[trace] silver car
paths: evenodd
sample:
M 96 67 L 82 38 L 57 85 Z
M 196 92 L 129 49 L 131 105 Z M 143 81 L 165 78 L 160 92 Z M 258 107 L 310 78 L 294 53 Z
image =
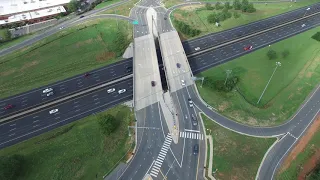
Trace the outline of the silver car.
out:
M 52 91 L 46 94 L 47 98 L 48 97 L 54 94 L 54 92 Z

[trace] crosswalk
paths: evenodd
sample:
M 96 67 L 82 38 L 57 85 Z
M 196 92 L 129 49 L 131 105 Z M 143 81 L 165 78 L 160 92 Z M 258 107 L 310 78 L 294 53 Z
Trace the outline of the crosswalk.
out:
M 197 132 L 180 132 L 180 138 L 195 139 L 203 140 L 204 137 L 202 136 L 204 135 Z
M 157 158 L 151 170 L 151 171 L 150 175 L 154 177 L 157 177 L 158 174 L 164 160 L 168 150 L 170 147 L 170 143 L 171 145 L 172 139 L 171 134 L 168 134 L 165 139 L 165 141 Z

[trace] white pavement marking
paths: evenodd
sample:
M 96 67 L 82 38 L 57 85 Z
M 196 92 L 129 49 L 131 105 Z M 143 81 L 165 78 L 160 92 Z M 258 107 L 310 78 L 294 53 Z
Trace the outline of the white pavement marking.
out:
M 180 132 L 180 138 L 192 139 L 196 139 L 203 140 L 203 134 L 192 132 Z
M 195 130 L 185 129 L 185 131 L 196 132 L 200 133 L 199 132 L 201 131 Z

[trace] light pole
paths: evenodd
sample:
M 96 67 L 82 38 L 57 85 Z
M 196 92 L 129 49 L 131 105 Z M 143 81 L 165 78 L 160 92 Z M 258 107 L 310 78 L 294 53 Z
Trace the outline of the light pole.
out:
M 270 51 L 271 45 L 268 45 L 269 49 L 268 47 L 268 51 Z
M 201 80 L 202 80 L 200 87 L 202 88 L 204 80 L 204 78 L 203 76 Z
M 281 66 L 281 63 L 280 62 L 276 62 L 276 66 L 268 82 L 261 95 L 257 103 L 258 105 L 259 103 L 267 88 L 272 78 L 278 67 L 279 66 Z
M 226 85 L 227 80 L 229 76 L 232 72 L 232 70 L 226 70 L 227 77 L 226 78 L 224 85 Z
M 303 16 L 303 18 L 306 14 L 310 9 L 311 8 L 307 8 L 306 11 Z

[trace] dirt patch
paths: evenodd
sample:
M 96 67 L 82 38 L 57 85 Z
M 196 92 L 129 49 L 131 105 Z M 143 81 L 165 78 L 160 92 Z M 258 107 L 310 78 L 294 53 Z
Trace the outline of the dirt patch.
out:
M 179 13 L 174 13 L 174 19 L 179 20 L 183 20 L 185 18 Z
M 199 8 L 201 8 L 205 6 L 203 5 L 193 5 L 189 6 L 185 6 L 180 8 L 182 10 L 189 11 L 193 11 Z
M 218 110 L 222 112 L 227 108 L 229 107 L 228 103 L 229 104 L 228 102 L 224 102 L 219 105 L 218 106 Z
M 34 61 L 26 63 L 21 67 L 20 71 L 22 71 L 26 69 L 34 66 L 40 63 L 38 62 L 40 61 Z
M 290 166 L 291 162 L 291 161 L 295 160 L 298 154 L 304 150 L 308 143 L 311 139 L 312 137 L 319 128 L 320 126 L 320 116 L 317 116 L 317 119 L 312 123 L 310 127 L 305 134 L 299 141 L 291 152 L 287 157 L 284 162 L 280 171 L 280 173 L 284 171 Z M 320 155 L 320 152 L 319 153 Z
M 5 71 L 0 73 L 0 76 L 7 76 L 12 74 L 17 70 L 14 69 L 10 69 L 12 70 Z
M 81 42 L 76 43 L 76 47 L 78 48 L 84 45 L 90 44 L 94 41 L 93 40 L 92 38 Z
M 306 176 L 315 168 L 320 161 L 320 149 L 318 149 L 314 154 L 302 167 L 298 177 L 298 180 L 306 180 Z
M 96 56 L 96 60 L 100 62 L 110 60 L 108 59 L 112 59 L 115 58 L 116 54 L 112 52 L 105 52 L 101 53 L 97 55 Z

